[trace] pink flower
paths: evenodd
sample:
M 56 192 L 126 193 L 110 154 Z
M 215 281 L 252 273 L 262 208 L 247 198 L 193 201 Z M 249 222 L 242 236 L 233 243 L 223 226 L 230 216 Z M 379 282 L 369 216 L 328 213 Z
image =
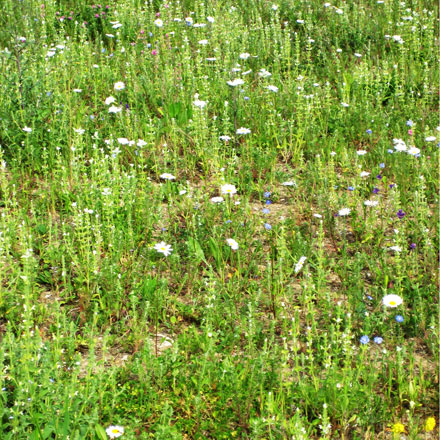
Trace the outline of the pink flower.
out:
M 160 12 L 157 12 L 156 15 L 156 17 L 160 17 Z
M 157 55 L 157 51 L 156 50 L 152 50 L 152 55 Z
M 413 134 L 413 132 L 410 128 L 410 130 L 408 130 L 408 134 L 411 135 Z

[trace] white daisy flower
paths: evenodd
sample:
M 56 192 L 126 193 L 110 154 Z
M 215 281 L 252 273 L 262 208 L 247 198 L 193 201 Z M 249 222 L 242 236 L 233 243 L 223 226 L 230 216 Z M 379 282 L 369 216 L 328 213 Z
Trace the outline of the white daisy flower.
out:
M 238 129 L 237 129 L 236 133 L 239 134 L 250 134 L 251 132 L 251 130 L 247 128 L 241 127 Z
M 169 256 L 172 252 L 173 250 L 171 245 L 167 245 L 166 243 L 162 241 L 162 242 L 155 244 L 154 248 L 158 253 L 162 253 L 165 257 Z
M 164 173 L 160 175 L 160 178 L 166 180 L 175 180 L 175 176 L 169 173 Z
M 109 107 L 108 112 L 111 113 L 115 113 L 113 114 L 120 113 L 122 111 L 122 107 L 113 106 L 113 105 Z
M 163 20 L 162 20 L 159 18 L 155 20 L 154 23 L 157 27 L 163 27 Z
M 206 106 L 207 102 L 205 101 L 200 100 L 196 99 L 198 100 L 193 101 L 193 105 L 201 109 L 202 109 Z
M 249 58 L 250 56 L 250 54 L 248 53 L 241 53 L 239 56 L 239 58 L 245 60 Z
M 224 200 L 224 198 L 220 196 L 216 197 L 211 198 L 211 202 L 214 203 L 219 204 L 217 203 L 222 203 Z
M 25 132 L 30 133 L 32 132 L 32 128 L 25 126 L 22 130 Z
M 279 88 L 273 85 L 270 85 L 265 88 L 273 92 L 277 93 L 279 89 L 277 89 Z
M 119 437 L 123 435 L 124 431 L 124 428 L 121 426 L 109 426 L 106 430 L 106 432 L 110 439 L 114 439 Z
M 368 153 L 367 152 L 366 150 L 359 150 L 355 153 L 357 153 L 357 155 L 362 156 Z
M 302 256 L 296 264 L 295 267 L 295 272 L 296 274 L 302 269 L 305 262 L 307 258 L 304 256 Z
M 234 87 L 245 84 L 243 80 L 238 78 L 239 79 L 230 80 L 232 81 L 227 81 L 227 84 L 231 86 L 232 87 Z
M 231 248 L 233 250 L 238 250 L 239 246 L 237 242 L 233 239 L 229 238 L 225 240 L 227 241 L 227 243 Z
M 363 171 L 360 173 L 360 177 L 368 177 L 370 174 L 370 172 Z
M 118 143 L 120 143 L 122 145 L 128 145 L 130 141 L 126 138 L 117 138 Z
M 338 211 L 338 215 L 341 216 L 346 216 L 350 214 L 351 212 L 352 211 L 348 208 L 342 208 L 342 209 Z
M 434 136 L 428 136 L 430 137 L 426 137 L 425 140 L 427 142 L 432 142 L 436 141 L 436 137 Z
M 258 74 L 260 77 L 265 78 L 270 77 L 272 74 L 263 68 L 263 69 L 260 70 Z
M 364 200 L 364 205 L 369 207 L 373 207 L 378 205 L 378 201 L 376 201 L 366 200 L 365 202 Z
M 125 85 L 124 82 L 120 81 L 114 84 L 114 90 L 121 91 L 119 90 L 123 90 L 125 89 Z
M 398 307 L 399 305 L 403 304 L 403 299 L 399 296 L 395 294 L 391 294 L 384 296 L 382 300 L 383 305 L 387 307 L 394 308 Z
M 420 154 L 420 149 L 419 149 L 414 146 L 413 146 L 409 148 L 407 152 L 409 154 L 415 156 L 419 154 Z
M 231 184 L 226 184 L 221 187 L 221 193 L 223 194 L 227 194 L 232 196 L 233 195 L 237 193 L 237 190 L 235 186 Z
M 389 250 L 399 253 L 403 250 L 402 249 L 401 247 L 396 245 L 397 246 L 393 246 L 389 247 Z
M 112 96 L 110 96 L 105 99 L 105 104 L 108 105 L 112 104 L 117 101 L 116 100 L 113 96 Z

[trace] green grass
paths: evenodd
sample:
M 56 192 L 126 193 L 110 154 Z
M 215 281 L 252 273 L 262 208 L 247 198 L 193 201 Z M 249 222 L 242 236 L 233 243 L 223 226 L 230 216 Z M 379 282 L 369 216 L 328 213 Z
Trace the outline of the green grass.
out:
M 0 439 L 107 439 L 110 425 L 124 427 L 123 439 L 400 439 L 435 439 L 439 430 L 425 425 L 429 416 L 438 419 L 438 193 L 439 129 L 438 4 L 430 1 L 363 0 L 330 5 L 314 0 L 268 2 L 261 0 L 110 1 L 99 6 L 85 0 L 3 1 L 0 5 Z M 382 299 L 396 294 L 404 303 L 387 308 Z M 226 185 L 233 185 L 234 195 L 225 194 Z M 241 78 L 242 85 L 227 84 Z

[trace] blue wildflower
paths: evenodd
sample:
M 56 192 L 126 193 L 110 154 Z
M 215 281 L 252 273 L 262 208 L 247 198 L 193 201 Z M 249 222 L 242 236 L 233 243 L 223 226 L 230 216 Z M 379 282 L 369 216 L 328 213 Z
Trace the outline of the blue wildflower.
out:
M 271 192 L 267 191 L 265 193 L 264 191 L 264 196 L 265 198 L 269 198 L 271 196 Z
M 401 323 L 405 322 L 404 321 L 404 319 L 402 315 L 396 315 L 395 318 L 396 322 Z
M 413 121 L 412 120 L 408 120 L 406 123 L 406 124 L 408 127 L 412 127 L 413 123 Z
M 380 163 L 379 166 L 381 168 L 385 168 L 385 163 Z
M 264 226 L 266 230 L 271 230 L 272 228 L 272 227 L 269 223 L 265 223 Z
M 368 134 L 372 134 L 372 130 L 371 129 L 367 129 L 366 132 Z
M 347 189 L 350 191 L 354 191 L 355 188 L 353 186 L 349 186 Z
M 266 214 L 270 213 L 270 210 L 267 208 L 263 208 L 262 211 L 265 215 Z
M 377 336 L 373 338 L 374 343 L 375 343 L 379 345 L 383 342 L 383 338 L 379 336 Z
M 360 339 L 360 343 L 364 345 L 369 343 L 370 340 L 368 336 L 367 335 L 363 335 Z

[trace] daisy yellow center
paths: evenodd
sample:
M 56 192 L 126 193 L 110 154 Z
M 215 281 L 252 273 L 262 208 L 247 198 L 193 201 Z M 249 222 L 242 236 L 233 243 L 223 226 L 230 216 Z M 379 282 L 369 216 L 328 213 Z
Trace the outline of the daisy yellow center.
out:
M 118 429 L 114 429 L 113 428 L 112 433 L 119 433 L 119 430 Z
M 390 301 L 390 305 L 396 305 L 396 302 L 394 301 Z

